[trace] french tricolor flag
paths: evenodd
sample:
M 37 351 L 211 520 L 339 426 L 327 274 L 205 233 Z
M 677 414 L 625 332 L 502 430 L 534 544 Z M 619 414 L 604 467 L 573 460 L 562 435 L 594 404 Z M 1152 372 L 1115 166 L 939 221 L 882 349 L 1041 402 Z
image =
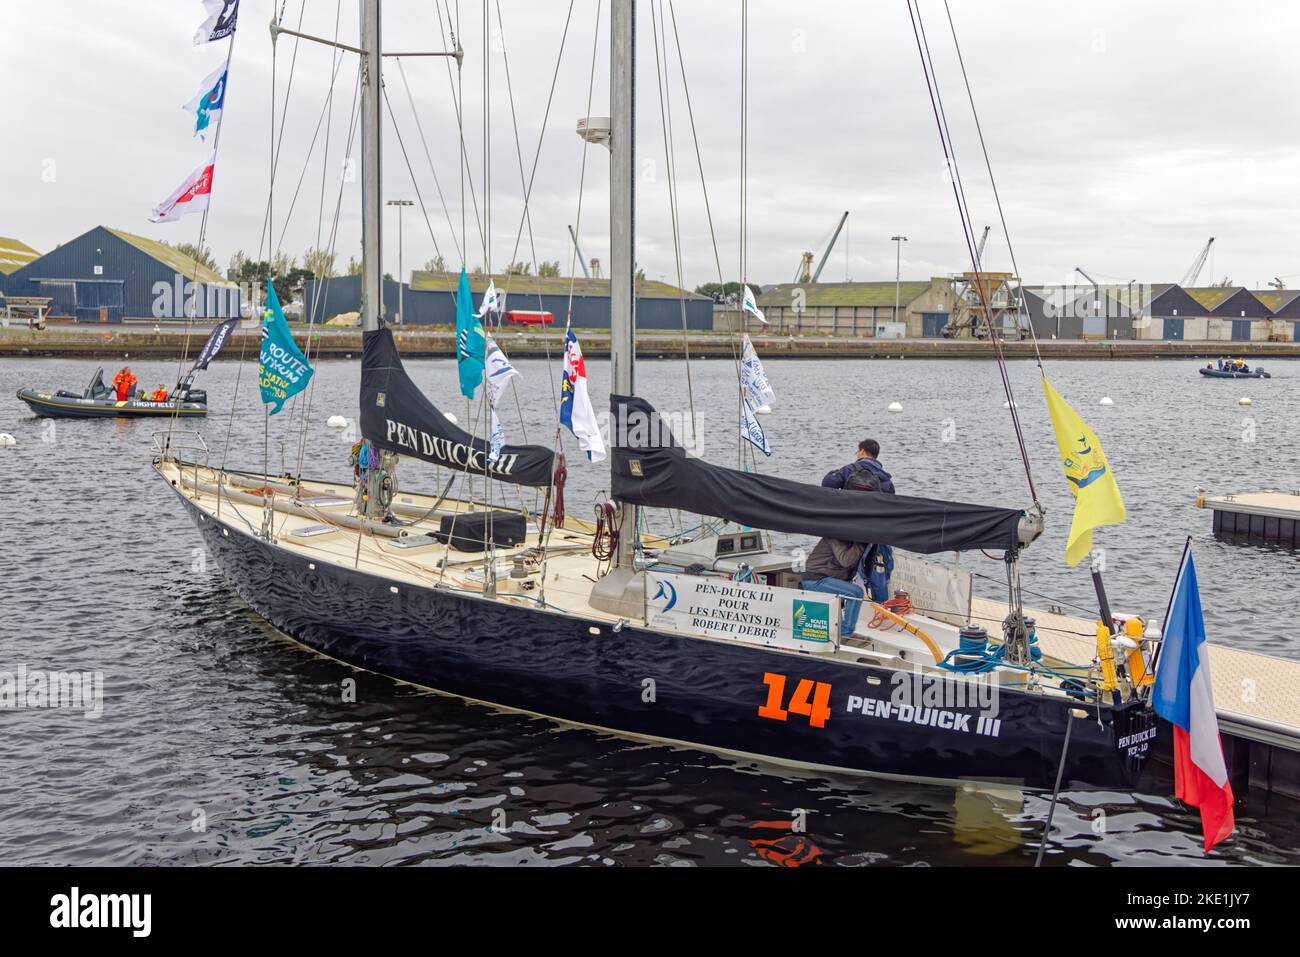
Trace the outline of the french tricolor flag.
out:
M 1156 713 L 1170 722 L 1174 732 L 1175 796 L 1183 802 L 1200 809 L 1205 848 L 1207 852 L 1234 831 L 1233 794 L 1227 774 L 1213 698 L 1208 649 L 1194 564 L 1189 550 L 1177 583 L 1161 648 L 1152 700 Z

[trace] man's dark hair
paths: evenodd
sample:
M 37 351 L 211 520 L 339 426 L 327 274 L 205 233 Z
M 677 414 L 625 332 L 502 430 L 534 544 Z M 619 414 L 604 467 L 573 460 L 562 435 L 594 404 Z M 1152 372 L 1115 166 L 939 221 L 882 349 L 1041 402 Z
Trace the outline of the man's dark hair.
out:
M 865 439 L 859 443 L 859 450 L 869 455 L 873 458 L 878 458 L 880 450 L 880 445 L 875 439 Z

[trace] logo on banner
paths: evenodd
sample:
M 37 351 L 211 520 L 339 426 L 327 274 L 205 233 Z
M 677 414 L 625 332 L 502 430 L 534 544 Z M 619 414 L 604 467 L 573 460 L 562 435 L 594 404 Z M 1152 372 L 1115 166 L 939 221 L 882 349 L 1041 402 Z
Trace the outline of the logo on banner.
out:
M 830 625 L 830 607 L 828 603 L 804 601 L 796 598 L 793 603 L 793 637 L 798 640 L 827 642 L 831 640 Z

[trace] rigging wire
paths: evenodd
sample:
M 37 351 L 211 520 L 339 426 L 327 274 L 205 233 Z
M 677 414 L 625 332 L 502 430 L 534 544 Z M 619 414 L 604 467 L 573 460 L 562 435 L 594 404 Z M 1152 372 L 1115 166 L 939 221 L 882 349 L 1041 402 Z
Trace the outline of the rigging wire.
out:
M 1010 233 L 990 159 L 978 111 L 976 107 L 959 40 L 957 35 L 948 0 L 944 0 L 944 6 L 954 46 L 986 167 L 1013 270 L 1017 280 L 1017 288 L 1023 291 L 1023 285 Z M 1035 329 L 1024 302 L 1024 296 L 1022 291 L 1019 297 L 1018 315 L 1023 316 L 1029 331 L 1040 373 L 1044 373 L 1043 362 Z
M 953 171 L 952 182 L 954 195 L 963 227 L 963 234 L 975 274 L 976 291 L 980 299 L 1008 405 L 1031 496 L 1036 505 L 1038 499 L 1032 476 L 1032 470 L 1000 341 L 992 322 L 991 311 L 980 272 L 969 216 L 960 187 L 954 152 L 947 131 L 946 123 L 940 112 L 938 84 L 923 36 L 919 6 L 916 0 L 907 0 L 908 10 L 933 112 L 939 134 L 947 168 Z

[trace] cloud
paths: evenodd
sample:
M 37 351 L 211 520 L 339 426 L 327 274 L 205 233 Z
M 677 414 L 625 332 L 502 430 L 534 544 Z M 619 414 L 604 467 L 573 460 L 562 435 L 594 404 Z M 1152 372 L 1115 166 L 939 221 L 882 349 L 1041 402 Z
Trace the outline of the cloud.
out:
M 1100 278 L 1166 281 L 1180 277 L 1207 236 L 1216 235 L 1215 272 L 1248 284 L 1299 272 L 1295 184 L 1300 178 L 1300 137 L 1289 39 L 1300 25 L 1300 8 L 1280 2 L 1235 6 L 1204 2 L 953 2 L 952 11 L 1020 268 L 1029 281 L 1053 281 L 1081 265 Z M 905 232 L 903 275 L 920 277 L 970 268 L 905 3 L 820 2 L 749 5 L 748 274 L 756 282 L 788 281 L 804 250 L 820 250 L 843 209 L 851 216 L 823 279 L 892 279 L 894 233 Z M 199 3 L 10 0 L 0 41 L 0 85 L 9 92 L 0 167 L 6 193 L 1 231 L 46 250 L 100 222 L 179 242 L 197 238 L 198 218 L 158 228 L 144 218 L 203 154 L 180 108 L 225 47 L 192 48 L 190 39 L 202 13 Z M 740 271 L 740 49 L 738 4 L 676 2 L 674 10 L 641 0 L 638 33 L 638 232 L 640 264 L 650 276 L 676 280 L 655 40 L 661 14 L 660 58 L 666 54 L 685 284 L 692 286 L 718 278 L 699 171 L 703 167 L 722 270 L 730 280 Z M 520 162 L 530 174 L 569 5 L 563 0 L 504 0 L 491 54 L 491 263 L 533 258 L 523 218 Z M 404 216 L 404 269 L 418 268 L 439 249 L 453 263 L 461 237 L 458 95 L 445 60 L 403 60 L 424 135 L 416 129 L 402 76 L 389 60 L 385 79 L 398 126 L 386 128 L 384 161 L 387 198 L 424 199 Z M 332 51 L 282 36 L 274 57 L 279 103 L 293 76 L 274 195 L 274 237 L 293 255 L 328 237 L 339 187 L 356 68 L 350 53 L 340 69 L 327 126 L 310 146 L 328 91 Z M 268 201 L 272 56 L 269 1 L 246 0 L 234 52 L 208 238 L 220 261 L 257 248 Z M 537 258 L 570 261 L 566 227 L 577 222 L 583 145 L 572 129 L 585 108 L 594 52 L 593 114 L 607 113 L 608 3 L 595 34 L 596 2 L 574 2 L 530 204 Z M 942 2 L 920 4 L 976 232 L 994 223 L 986 260 L 990 268 L 1011 268 Z M 462 4 L 465 171 L 484 213 L 483 48 L 481 5 Z M 587 153 L 580 227 L 585 254 L 608 263 L 608 154 L 594 146 Z M 389 1 L 383 10 L 388 48 L 442 48 L 436 4 Z M 355 3 L 308 3 L 302 28 L 321 35 L 357 41 Z M 344 183 L 337 250 L 340 262 L 359 253 L 360 207 L 355 183 Z M 466 258 L 470 266 L 488 261 L 467 196 Z M 386 218 L 385 269 L 397 273 L 397 220 Z M 699 146 L 698 162 L 677 61 L 679 36 Z M 444 213 L 425 152 L 425 141 L 449 209 Z M 289 0 L 286 20 L 296 25 L 300 4 Z

